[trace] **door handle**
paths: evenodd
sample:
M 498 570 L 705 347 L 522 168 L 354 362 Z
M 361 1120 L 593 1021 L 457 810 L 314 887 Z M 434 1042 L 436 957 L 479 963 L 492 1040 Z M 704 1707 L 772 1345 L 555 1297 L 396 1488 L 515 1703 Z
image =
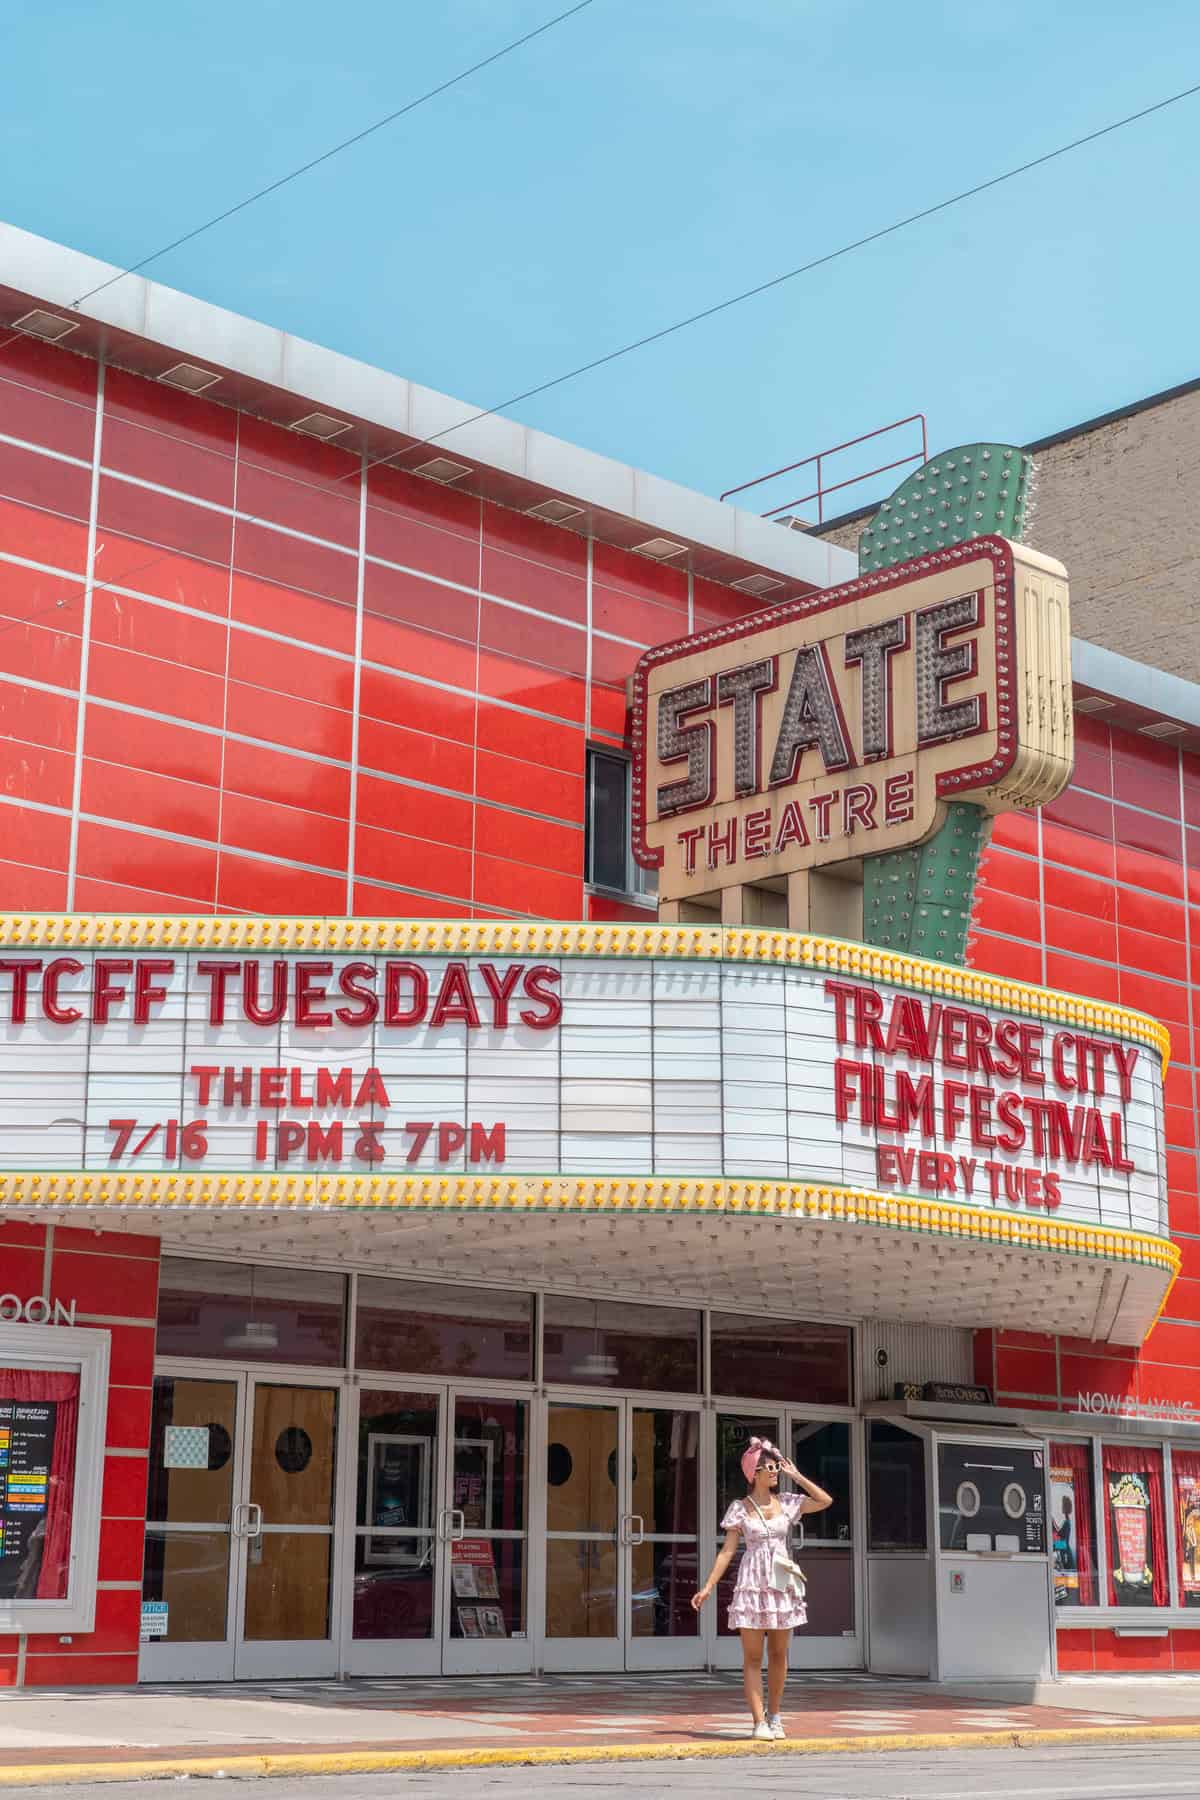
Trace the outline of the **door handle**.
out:
M 644 1518 L 640 1515 L 630 1513 L 627 1517 L 627 1523 L 629 1534 L 626 1540 L 631 1547 L 635 1547 L 644 1543 Z
M 234 1503 L 231 1513 L 230 1526 L 231 1537 L 239 1537 L 245 1535 L 243 1527 L 243 1515 L 246 1509 L 246 1503 Z
M 448 1536 L 450 1543 L 460 1542 L 465 1536 L 466 1529 L 465 1520 L 465 1513 L 460 1509 L 450 1507 L 447 1511 L 452 1522 Z
M 263 1515 L 261 1505 L 253 1502 L 245 1503 L 247 1516 L 244 1534 L 248 1539 L 256 1539 L 260 1537 L 262 1532 Z

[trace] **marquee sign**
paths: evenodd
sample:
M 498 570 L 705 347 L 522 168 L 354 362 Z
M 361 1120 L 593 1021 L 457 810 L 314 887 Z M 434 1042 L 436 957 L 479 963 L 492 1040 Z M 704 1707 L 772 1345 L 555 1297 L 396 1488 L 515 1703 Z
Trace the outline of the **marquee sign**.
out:
M 1071 767 L 1070 650 L 1066 573 L 1052 558 L 991 536 L 948 548 L 725 626 L 649 650 L 634 676 L 634 846 L 639 862 L 659 868 L 659 900 L 676 901 L 733 885 L 770 883 L 797 872 L 915 845 L 939 829 L 948 800 L 969 799 L 991 811 L 1046 803 L 1065 787 Z
M 1038 1016 L 1038 989 L 1004 1008 L 982 998 L 991 983 L 920 964 L 893 980 L 846 972 L 846 945 L 815 945 L 809 966 L 557 955 L 426 956 L 94 949 L 6 951 L 0 960 L 0 1169 L 276 1171 L 566 1173 L 705 1175 L 821 1181 L 1011 1212 L 1165 1233 L 1161 1029 L 1139 1015 L 1114 1010 L 1103 1028 L 1069 1015 Z

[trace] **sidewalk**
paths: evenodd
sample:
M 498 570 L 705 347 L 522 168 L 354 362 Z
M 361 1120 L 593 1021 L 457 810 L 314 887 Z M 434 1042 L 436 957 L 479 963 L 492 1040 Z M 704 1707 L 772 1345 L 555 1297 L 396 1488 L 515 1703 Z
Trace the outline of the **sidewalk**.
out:
M 640 1676 L 314 1681 L 129 1688 L 13 1691 L 0 1695 L 0 1787 L 70 1779 L 127 1779 L 133 1775 L 314 1773 L 529 1762 L 656 1758 L 1053 1742 L 1200 1738 L 1200 1678 L 1075 1679 L 1038 1688 L 962 1685 L 951 1691 L 916 1682 L 836 1675 L 792 1677 L 784 1713 L 791 1735 L 788 1745 L 752 1743 L 738 1676 L 722 1674 Z

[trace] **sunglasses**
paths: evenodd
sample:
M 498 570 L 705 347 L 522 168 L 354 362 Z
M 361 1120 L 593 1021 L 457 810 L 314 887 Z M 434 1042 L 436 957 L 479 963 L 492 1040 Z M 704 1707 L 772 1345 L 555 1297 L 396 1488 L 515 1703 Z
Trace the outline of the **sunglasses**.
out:
M 780 1473 L 780 1463 L 772 1461 L 760 1461 L 757 1472 L 776 1473 Z

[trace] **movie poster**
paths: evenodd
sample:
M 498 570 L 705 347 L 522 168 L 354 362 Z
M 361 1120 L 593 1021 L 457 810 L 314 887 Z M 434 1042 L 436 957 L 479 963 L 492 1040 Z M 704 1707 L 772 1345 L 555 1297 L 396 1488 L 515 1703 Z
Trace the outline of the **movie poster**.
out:
M 1180 1596 L 1182 1604 L 1189 1607 L 1200 1607 L 1200 1479 L 1193 1475 L 1176 1472 L 1177 1513 L 1180 1535 Z
M 1056 1606 L 1076 1606 L 1081 1605 L 1079 1567 L 1078 1513 L 1080 1497 L 1076 1494 L 1075 1471 L 1070 1467 L 1051 1464 L 1050 1472 L 1051 1525 L 1054 1567 L 1054 1594 Z
M 58 1411 L 56 1402 L 24 1402 L 0 1396 L 0 1599 L 30 1599 L 36 1596 L 41 1568 L 50 1499 L 50 1476 Z
M 1110 1538 L 1113 1586 L 1118 1605 L 1153 1605 L 1153 1582 L 1150 1493 L 1145 1476 L 1139 1473 L 1125 1473 L 1110 1476 L 1107 1483 L 1111 1520 Z

